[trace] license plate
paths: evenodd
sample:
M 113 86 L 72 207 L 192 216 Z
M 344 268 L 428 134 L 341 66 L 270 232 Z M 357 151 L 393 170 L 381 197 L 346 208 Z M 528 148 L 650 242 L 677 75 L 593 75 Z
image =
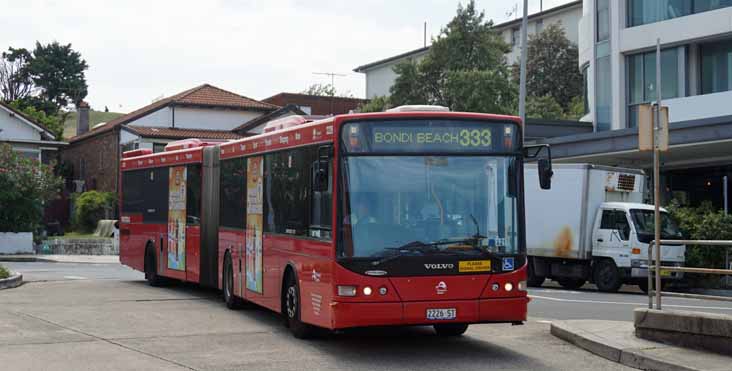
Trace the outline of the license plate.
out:
M 426 309 L 426 318 L 429 320 L 451 320 L 456 318 L 456 308 L 448 308 L 446 309 Z
M 660 276 L 663 277 L 670 277 L 671 275 L 671 271 L 667 270 L 661 270 L 660 272 Z

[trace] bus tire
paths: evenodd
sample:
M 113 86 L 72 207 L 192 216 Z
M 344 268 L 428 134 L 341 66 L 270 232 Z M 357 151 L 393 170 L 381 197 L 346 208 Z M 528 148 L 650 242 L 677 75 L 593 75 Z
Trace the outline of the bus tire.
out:
M 535 262 L 533 258 L 529 257 L 528 265 L 527 270 L 527 285 L 530 287 L 541 287 L 545 281 L 545 277 L 535 275 L 535 270 L 534 266 Z
M 294 337 L 301 339 L 306 339 L 312 337 L 314 334 L 314 329 L 311 325 L 306 324 L 301 321 L 301 299 L 299 287 L 294 273 L 288 273 L 285 282 L 282 301 L 283 301 L 282 310 L 286 323 Z
M 233 267 L 231 257 L 228 251 L 225 256 L 224 263 L 222 282 L 222 290 L 224 301 L 228 309 L 235 310 L 241 308 L 242 300 L 234 295 L 233 274 Z
M 145 250 L 144 266 L 145 278 L 150 286 L 155 287 L 160 287 L 163 283 L 163 277 L 159 276 L 157 270 L 157 263 L 155 255 L 154 246 L 149 242 Z
M 593 273 L 594 282 L 600 291 L 613 293 L 618 291 L 622 284 L 622 280 L 618 269 L 614 262 L 610 259 L 601 259 L 596 262 L 594 266 Z
M 433 325 L 435 331 L 438 336 L 449 337 L 460 336 L 464 334 L 467 330 L 469 326 L 468 324 L 456 324 L 453 323 L 449 324 L 437 324 Z

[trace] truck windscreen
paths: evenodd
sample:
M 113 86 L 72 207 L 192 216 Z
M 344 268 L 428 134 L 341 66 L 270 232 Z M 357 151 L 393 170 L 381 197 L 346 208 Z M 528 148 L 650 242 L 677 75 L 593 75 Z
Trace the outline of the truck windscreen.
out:
M 350 154 L 367 153 L 417 154 L 484 153 L 512 153 L 519 150 L 518 141 L 518 126 L 514 123 L 477 121 L 448 119 L 403 119 L 394 120 L 350 122 L 344 125 L 342 132 L 342 141 L 345 152 Z

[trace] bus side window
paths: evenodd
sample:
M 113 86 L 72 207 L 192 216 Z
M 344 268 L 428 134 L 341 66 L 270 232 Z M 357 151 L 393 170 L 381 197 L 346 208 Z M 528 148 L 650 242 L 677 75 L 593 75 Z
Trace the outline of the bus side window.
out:
M 311 179 L 312 183 L 311 190 L 311 213 L 309 233 L 310 237 L 327 240 L 331 240 L 332 232 L 332 209 L 333 169 L 333 163 L 332 159 L 316 159 L 311 166 Z

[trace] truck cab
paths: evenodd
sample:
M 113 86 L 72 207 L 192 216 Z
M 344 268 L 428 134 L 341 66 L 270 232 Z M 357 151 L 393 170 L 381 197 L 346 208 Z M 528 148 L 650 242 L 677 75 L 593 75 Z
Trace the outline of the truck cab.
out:
M 606 202 L 601 204 L 596 214 L 592 237 L 592 253 L 596 263 L 599 259 L 608 258 L 613 261 L 616 267 L 615 272 L 608 269 L 596 273 L 594 278 L 598 287 L 610 289 L 623 283 L 638 284 L 645 292 L 647 283 L 648 266 L 647 262 L 648 250 L 654 238 L 654 206 L 640 203 L 616 202 Z M 682 266 L 685 260 L 685 245 L 661 245 L 661 260 L 663 266 Z M 661 239 L 682 239 L 682 235 L 667 210 L 661 208 Z M 678 272 L 661 272 L 663 280 L 683 278 L 683 273 Z M 599 264 L 594 264 L 595 271 L 603 269 Z M 655 259 L 655 250 L 652 255 Z

